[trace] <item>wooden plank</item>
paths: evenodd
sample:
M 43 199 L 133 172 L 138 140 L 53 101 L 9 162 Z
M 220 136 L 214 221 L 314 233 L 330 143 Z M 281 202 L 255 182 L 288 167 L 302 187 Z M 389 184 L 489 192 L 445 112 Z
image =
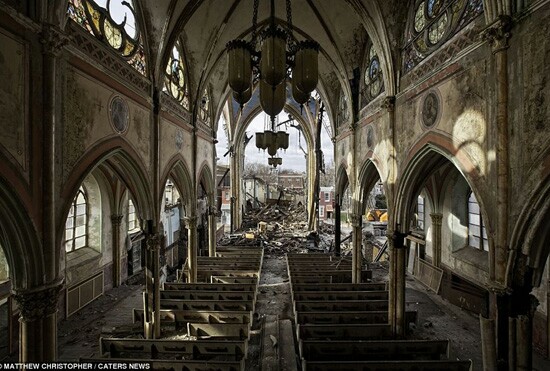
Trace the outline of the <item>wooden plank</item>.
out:
M 311 339 L 334 340 L 359 340 L 382 339 L 388 339 L 391 335 L 391 324 L 298 324 L 296 330 L 298 339 L 303 340 Z
M 185 360 L 168 360 L 144 359 L 139 362 L 147 362 L 152 370 L 190 371 L 239 371 L 244 370 L 244 360 L 238 361 L 223 361 Z M 132 364 L 136 363 L 136 359 L 127 358 L 115 359 L 93 358 L 80 358 L 79 361 L 85 363 L 92 363 L 90 364 L 100 363 L 104 364 L 104 369 L 115 369 L 117 365 L 124 363 L 127 364 Z M 114 363 L 113 368 L 109 367 L 106 363 Z
M 338 312 L 355 311 L 379 311 L 388 310 L 388 300 L 365 301 L 361 300 L 359 301 L 333 302 L 329 301 L 295 301 L 294 306 L 295 312 L 311 312 L 334 311 Z
M 238 277 L 216 276 L 211 276 L 211 282 L 213 283 L 230 284 L 252 284 L 257 285 L 258 279 L 257 277 Z
M 332 301 L 336 300 L 339 301 L 362 300 L 386 300 L 390 297 L 388 291 L 325 291 L 321 292 L 302 292 L 292 293 L 293 300 L 304 301 Z
M 160 299 L 160 305 L 161 309 L 193 310 L 228 311 L 252 311 L 254 308 L 254 302 L 249 300 L 245 301 L 224 301 L 198 300 L 188 300 L 166 299 Z
M 211 359 L 215 357 L 225 356 L 225 358 L 239 361 L 246 358 L 248 344 L 247 340 L 239 340 L 233 341 L 221 340 L 217 341 L 207 340 L 178 340 L 148 339 L 105 338 L 104 338 L 100 338 L 100 354 L 106 358 L 135 358 L 139 359 L 156 358 L 160 355 L 170 356 L 181 359 L 183 357 L 194 360 L 198 359 L 207 360 Z
M 439 360 L 448 358 L 449 343 L 448 340 L 387 340 L 367 341 L 327 340 L 300 340 L 299 345 L 300 353 L 301 357 L 307 360 L 314 360 L 319 361 L 323 360 L 330 361 L 338 359 L 344 359 L 350 361 L 402 360 Z
M 472 366 L 471 361 L 429 360 L 419 360 L 389 361 L 384 361 L 303 361 L 303 371 L 393 371 L 471 371 Z
M 224 323 L 216 324 L 188 323 L 187 328 L 188 336 L 194 336 L 198 339 L 211 338 L 221 338 L 230 340 L 235 339 L 249 339 L 250 324 L 244 324 Z
M 299 312 L 295 313 L 297 324 L 349 324 L 356 323 L 363 324 L 384 323 L 388 323 L 388 311 L 355 311 L 351 312 Z
M 417 268 L 415 273 L 415 277 L 433 291 L 437 294 L 439 291 L 440 286 L 443 275 L 443 271 L 441 268 L 437 267 L 422 259 L 418 258 L 417 262 L 418 262 Z
M 308 292 L 331 291 L 371 291 L 386 290 L 387 288 L 385 283 L 361 283 L 357 284 L 339 283 L 332 283 L 330 284 L 293 284 L 291 289 L 295 292 Z
M 252 315 L 250 311 L 198 311 L 172 310 L 164 309 L 160 311 L 161 324 L 174 324 L 178 327 L 186 327 L 188 322 L 201 323 L 252 323 Z M 143 321 L 143 309 L 139 309 L 133 308 L 133 319 L 134 323 Z
M 226 284 L 204 283 L 168 283 L 168 282 L 163 285 L 164 290 L 196 291 L 235 291 L 239 292 L 248 291 L 255 291 L 257 287 L 255 284 Z
M 160 290 L 160 298 L 163 299 L 195 300 L 210 300 L 229 301 L 246 300 L 255 301 L 256 295 L 256 291 L 238 292 L 223 292 L 201 291 L 191 291 L 169 290 Z

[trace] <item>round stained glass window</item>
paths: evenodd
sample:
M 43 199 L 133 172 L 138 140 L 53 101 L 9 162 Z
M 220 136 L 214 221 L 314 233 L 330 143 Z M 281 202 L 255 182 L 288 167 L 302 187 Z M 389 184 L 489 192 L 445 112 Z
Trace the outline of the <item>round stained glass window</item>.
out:
M 428 128 L 434 127 L 438 120 L 440 111 L 440 104 L 438 95 L 432 91 L 426 95 L 422 104 L 422 114 L 421 112 L 422 119 L 422 123 Z

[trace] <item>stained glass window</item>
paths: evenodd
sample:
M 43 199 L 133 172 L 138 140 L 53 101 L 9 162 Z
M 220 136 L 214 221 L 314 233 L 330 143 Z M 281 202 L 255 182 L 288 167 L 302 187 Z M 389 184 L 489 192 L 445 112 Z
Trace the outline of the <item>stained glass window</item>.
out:
M 133 67 L 143 75 L 146 75 L 146 66 L 144 49 L 142 43 L 141 36 L 132 0 L 69 0 L 68 9 L 68 14 L 70 18 L 100 40 L 114 49 Z
M 404 73 L 408 72 L 446 41 L 483 12 L 483 0 L 416 0 L 412 9 L 407 33 L 405 38 L 404 57 Z
M 136 213 L 136 209 L 132 200 L 133 199 L 129 199 L 128 202 L 128 210 L 127 214 L 128 222 L 128 231 L 132 231 L 137 228 L 139 227 L 139 225 Z
M 339 99 L 338 112 L 338 119 L 337 121 L 339 125 L 341 125 L 347 121 L 349 117 L 348 109 L 347 98 L 344 93 L 345 92 L 342 92 Z
M 371 101 L 375 98 L 382 92 L 384 87 L 383 80 L 382 71 L 379 58 L 372 44 L 368 48 L 368 53 L 366 63 L 366 68 L 364 74 L 364 79 L 365 87 L 363 91 L 363 95 L 365 99 L 365 104 Z
M 88 218 L 87 209 L 87 200 L 84 188 L 81 185 L 70 207 L 66 222 L 65 235 L 65 249 L 67 253 L 83 247 L 87 246 L 87 222 Z
M 210 100 L 209 95 L 207 90 L 205 89 L 202 97 L 200 103 L 200 117 L 205 123 L 209 124 L 210 122 L 209 112 Z
M 184 63 L 182 50 L 178 41 L 173 48 L 165 71 L 165 85 L 164 90 L 168 92 L 175 99 L 183 105 L 187 109 L 189 109 L 189 101 L 187 92 L 186 73 L 185 63 Z

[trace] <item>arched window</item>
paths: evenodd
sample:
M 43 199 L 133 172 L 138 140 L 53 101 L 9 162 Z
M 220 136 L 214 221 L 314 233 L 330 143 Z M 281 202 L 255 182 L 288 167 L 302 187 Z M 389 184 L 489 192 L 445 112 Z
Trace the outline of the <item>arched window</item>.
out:
M 146 75 L 146 66 L 144 49 L 142 43 L 142 37 L 139 29 L 134 6 L 132 0 L 69 0 L 68 9 L 68 14 L 70 18 L 98 39 L 112 48 L 133 67 L 142 75 Z
M 457 32 L 483 12 L 483 0 L 416 0 L 410 12 L 404 50 L 404 73 L 408 72 L 446 41 L 457 33 Z
M 368 48 L 367 60 L 365 62 L 364 80 L 365 86 L 364 91 L 363 89 L 364 104 L 368 103 L 378 96 L 384 89 L 382 71 L 379 58 L 371 42 Z
M 178 40 L 173 48 L 165 71 L 165 83 L 164 90 L 168 92 L 175 99 L 187 109 L 189 109 L 189 100 L 187 92 L 186 70 L 181 46 Z
M 419 195 L 417 199 L 417 226 L 416 224 L 417 229 L 422 230 L 423 232 L 425 225 L 425 199 L 423 196 Z
M 65 235 L 65 249 L 67 253 L 87 246 L 87 234 L 88 212 L 87 197 L 84 189 L 81 185 L 70 207 L 66 222 Z
M 476 198 L 473 192 L 471 192 L 468 199 L 468 240 L 469 246 L 485 251 L 489 250 L 487 234 L 480 210 L 480 208 Z
M 209 110 L 210 108 L 210 98 L 207 90 L 205 88 L 200 104 L 200 117 L 206 124 L 210 124 Z
M 343 91 L 342 91 L 339 99 L 338 110 L 338 120 L 337 118 L 338 125 L 342 125 L 343 124 L 347 121 L 349 117 L 348 108 L 347 98 Z
M 128 219 L 128 231 L 132 231 L 138 228 L 139 228 L 139 223 L 136 212 L 136 209 L 132 200 L 133 199 L 129 199 L 128 202 L 127 221 Z

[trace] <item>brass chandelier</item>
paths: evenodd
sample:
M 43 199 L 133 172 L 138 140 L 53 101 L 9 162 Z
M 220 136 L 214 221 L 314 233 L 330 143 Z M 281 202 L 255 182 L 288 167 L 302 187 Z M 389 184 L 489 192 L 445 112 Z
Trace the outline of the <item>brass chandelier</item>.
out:
M 305 104 L 309 99 L 311 92 L 316 88 L 318 80 L 318 59 L 319 45 L 316 41 L 310 40 L 297 41 L 293 35 L 291 8 L 291 0 L 286 0 L 287 23 L 283 26 L 276 24 L 275 19 L 275 1 L 271 0 L 271 12 L 268 26 L 257 37 L 257 21 L 259 0 L 254 0 L 252 32 L 251 42 L 241 39 L 232 40 L 226 45 L 228 57 L 229 84 L 233 92 L 234 99 L 242 106 L 250 100 L 255 85 L 259 85 L 260 104 L 264 112 L 271 117 L 271 130 L 264 133 L 256 133 L 256 147 L 267 150 L 273 160 L 268 163 L 275 166 L 281 164 L 281 160 L 274 157 L 279 148 L 288 149 L 288 133 L 275 131 L 275 117 L 283 110 L 286 99 L 286 80 L 290 79 L 292 86 L 292 95 L 295 101 L 301 105 Z
M 293 98 L 299 105 L 306 103 L 312 91 L 316 88 L 318 80 L 318 60 L 319 44 L 312 40 L 297 41 L 293 36 L 291 6 L 290 0 L 286 0 L 287 23 L 284 28 L 275 23 L 275 9 L 274 0 L 271 0 L 271 12 L 268 27 L 260 33 L 259 42 L 257 35 L 257 21 L 259 0 L 254 0 L 252 35 L 251 41 L 240 39 L 230 41 L 226 46 L 228 53 L 229 84 L 233 92 L 233 96 L 238 103 L 243 105 L 251 98 L 254 85 L 259 83 L 260 93 L 260 102 L 263 110 L 273 118 L 282 111 L 286 98 L 286 78 L 291 77 Z

